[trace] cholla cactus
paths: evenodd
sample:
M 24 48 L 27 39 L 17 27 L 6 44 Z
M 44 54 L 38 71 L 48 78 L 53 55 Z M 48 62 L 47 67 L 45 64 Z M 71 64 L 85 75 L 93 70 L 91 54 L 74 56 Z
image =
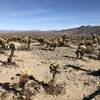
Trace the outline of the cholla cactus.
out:
M 14 44 L 10 44 L 11 53 L 10 54 L 8 58 L 7 57 L 7 61 L 0 61 L 3 65 L 5 65 L 14 64 L 15 66 L 15 63 L 12 59 L 14 54 L 15 46 Z
M 97 56 L 97 59 L 100 60 L 100 49 Z
M 4 53 L 6 48 L 5 47 L 5 40 L 2 38 L 0 38 L 0 42 L 1 48 L 1 52 Z
M 49 66 L 51 74 L 52 73 L 60 73 L 60 68 L 59 64 L 56 64 L 54 63 Z
M 30 37 L 28 37 L 27 46 L 29 49 L 30 47 L 31 41 Z
M 60 38 L 59 36 L 58 41 L 60 47 L 63 46 L 64 46 L 64 42 L 61 36 Z
M 51 95 L 55 95 L 56 96 L 60 94 L 65 94 L 66 93 L 65 88 L 65 83 L 56 83 L 55 77 L 57 73 L 60 74 L 61 72 L 61 67 L 57 64 L 54 63 L 49 66 L 50 70 L 50 71 L 52 74 L 52 78 L 49 82 L 49 83 L 43 85 L 44 88 L 46 93 L 50 94 Z
M 53 50 L 53 52 L 58 45 L 59 47 L 59 43 L 57 39 L 54 38 L 50 39 L 45 40 L 45 42 L 44 42 L 46 45 L 45 49 L 46 48 L 48 50 Z
M 13 55 L 10 55 L 7 59 L 7 61 L 0 61 L 3 65 L 16 65 L 16 64 L 12 59 Z
M 50 71 L 52 74 L 52 80 L 50 81 L 54 82 L 55 80 L 55 78 L 56 74 L 61 72 L 61 68 L 60 68 L 59 64 L 56 64 L 54 63 L 49 66 L 50 70 Z
M 62 37 L 62 38 L 64 41 L 67 37 L 65 33 Z
M 10 44 L 11 53 L 10 54 L 8 58 L 7 57 L 7 62 L 10 64 L 14 63 L 12 60 L 13 55 L 14 57 L 15 46 L 13 42 L 12 44 Z
M 15 44 L 13 43 L 12 42 L 9 46 L 10 49 L 14 51 L 15 49 Z

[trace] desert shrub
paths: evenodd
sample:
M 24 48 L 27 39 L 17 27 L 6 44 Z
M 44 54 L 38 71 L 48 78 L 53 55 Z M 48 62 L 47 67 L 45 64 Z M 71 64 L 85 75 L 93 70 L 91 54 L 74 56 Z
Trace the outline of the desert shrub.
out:
M 48 84 L 43 85 L 43 89 L 44 88 L 46 93 L 52 95 L 56 95 L 57 96 L 61 94 L 65 94 L 66 92 L 65 87 L 65 83 L 61 84 L 57 84 L 50 81 Z
M 0 92 L 0 100 L 6 100 L 9 94 L 8 93 L 8 92 L 3 89 L 1 89 Z
M 19 100 L 32 100 L 32 97 L 36 95 L 36 94 L 40 92 L 40 84 L 39 84 L 33 80 L 30 80 L 30 76 L 27 74 L 25 73 L 27 72 L 22 72 L 22 74 L 20 73 L 21 74 L 17 74 L 17 76 L 19 79 L 19 81 L 17 81 L 14 83 L 12 83 L 12 87 L 16 89 L 14 90 L 19 90 L 15 92 L 18 92 L 16 93 L 15 93 L 16 99 Z
M 88 53 L 93 53 L 95 49 L 96 46 L 90 45 L 88 45 L 86 51 Z
M 30 48 L 26 45 L 24 44 L 19 46 L 18 45 L 17 50 L 32 50 L 31 46 Z
M 100 60 L 100 49 L 98 52 L 97 59 Z

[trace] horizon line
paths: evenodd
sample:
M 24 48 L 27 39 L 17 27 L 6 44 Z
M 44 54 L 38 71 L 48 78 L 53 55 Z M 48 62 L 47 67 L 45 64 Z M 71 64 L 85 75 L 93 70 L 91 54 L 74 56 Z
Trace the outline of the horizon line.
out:
M 56 31 L 67 30 L 77 28 L 84 26 L 85 27 L 90 26 L 91 27 L 96 26 L 100 26 L 100 24 L 96 25 L 78 25 L 66 28 L 58 29 L 51 29 L 49 30 L 50 29 L 46 30 L 42 29 L 44 30 L 38 29 L 21 29 L 23 30 L 19 29 L 0 29 L 0 31 L 2 31 L 3 33 L 3 31 L 7 32 L 8 31 L 9 32 L 14 31 L 18 32 L 16 31 L 38 31 L 36 32 L 41 31 Z

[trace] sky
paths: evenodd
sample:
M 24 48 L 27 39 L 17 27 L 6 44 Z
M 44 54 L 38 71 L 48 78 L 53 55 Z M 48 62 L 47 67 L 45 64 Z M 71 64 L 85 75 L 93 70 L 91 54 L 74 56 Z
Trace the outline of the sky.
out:
M 71 28 L 76 27 L 83 25 L 100 25 L 100 0 L 0 0 L 0 30 L 58 30 Z

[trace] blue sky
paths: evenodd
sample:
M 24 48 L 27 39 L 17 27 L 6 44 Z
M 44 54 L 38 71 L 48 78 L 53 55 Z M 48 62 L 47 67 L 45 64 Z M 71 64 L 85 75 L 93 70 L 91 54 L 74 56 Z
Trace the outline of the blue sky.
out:
M 82 25 L 100 25 L 100 0 L 0 0 L 0 29 L 13 30 L 57 30 L 70 28 L 75 27 Z

